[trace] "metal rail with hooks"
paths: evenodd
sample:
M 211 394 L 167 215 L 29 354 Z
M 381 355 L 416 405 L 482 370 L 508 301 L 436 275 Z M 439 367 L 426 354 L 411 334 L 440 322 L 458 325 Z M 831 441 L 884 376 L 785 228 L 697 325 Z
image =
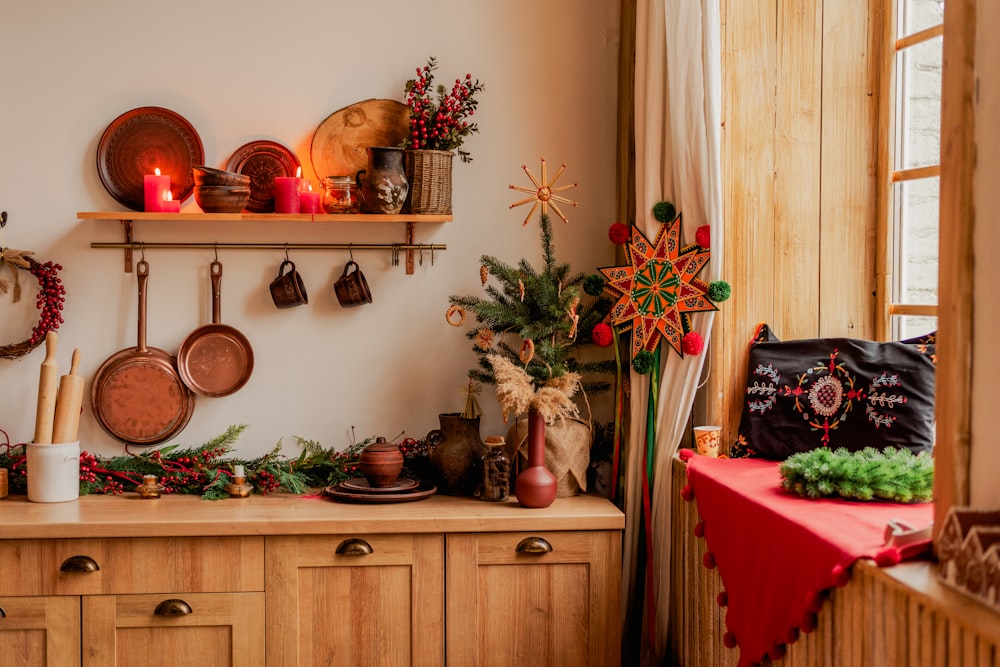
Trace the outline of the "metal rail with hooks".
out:
M 132 251 L 147 249 L 198 249 L 287 250 L 389 250 L 392 254 L 392 265 L 398 265 L 400 252 L 405 252 L 406 274 L 413 274 L 416 260 L 422 265 L 425 252 L 429 252 L 432 266 L 435 252 L 447 250 L 446 244 L 432 244 L 414 243 L 414 222 L 447 222 L 453 218 L 449 215 L 382 215 L 366 214 L 324 215 L 303 214 L 299 215 L 267 214 L 215 214 L 193 213 L 169 214 L 136 212 L 123 217 L 120 213 L 97 212 L 78 212 L 78 219 L 118 220 L 123 227 L 124 242 L 91 242 L 91 249 L 122 249 L 125 254 L 125 272 L 133 271 Z M 308 243 L 156 242 L 140 242 L 133 239 L 133 220 L 168 220 L 173 221 L 210 221 L 222 222 L 245 221 L 322 222 L 405 222 L 405 238 L 403 243 Z

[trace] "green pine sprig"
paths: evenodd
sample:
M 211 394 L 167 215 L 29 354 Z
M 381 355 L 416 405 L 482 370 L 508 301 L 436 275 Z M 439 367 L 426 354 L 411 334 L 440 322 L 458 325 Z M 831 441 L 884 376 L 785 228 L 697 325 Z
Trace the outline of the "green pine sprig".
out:
M 909 449 L 889 447 L 881 450 L 866 446 L 863 450 L 851 452 L 844 448 L 833 450 L 822 448 L 792 455 L 779 465 L 783 488 L 808 498 L 819 498 L 835 496 L 857 500 L 886 500 L 903 503 L 928 502 L 933 498 L 933 458 L 925 453 L 914 455 Z

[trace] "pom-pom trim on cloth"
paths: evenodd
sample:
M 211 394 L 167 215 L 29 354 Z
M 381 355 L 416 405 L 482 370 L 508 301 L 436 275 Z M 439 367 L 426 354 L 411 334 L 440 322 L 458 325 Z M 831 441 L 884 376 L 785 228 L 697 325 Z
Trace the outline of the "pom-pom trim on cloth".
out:
M 629 241 L 630 235 L 630 231 L 628 226 L 619 222 L 614 222 L 609 228 L 608 232 L 609 240 L 616 245 L 623 245 Z
M 681 344 L 683 352 L 688 355 L 695 356 L 701 353 L 704 347 L 704 341 L 699 332 L 689 332 L 683 336 Z
M 689 448 L 683 448 L 678 451 L 678 457 L 682 462 L 686 462 L 691 459 L 694 455 L 694 450 Z
M 690 484 L 686 484 L 682 489 L 680 493 L 681 497 L 686 501 L 691 501 L 695 498 L 693 489 Z

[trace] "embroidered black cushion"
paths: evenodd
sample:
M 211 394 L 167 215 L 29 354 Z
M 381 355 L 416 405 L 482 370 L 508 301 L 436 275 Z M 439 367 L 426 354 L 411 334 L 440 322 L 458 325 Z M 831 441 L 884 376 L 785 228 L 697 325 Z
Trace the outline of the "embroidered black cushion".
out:
M 739 433 L 730 453 L 732 457 L 756 457 L 782 461 L 793 454 L 821 447 L 844 448 L 854 452 L 865 448 L 903 447 L 915 453 L 932 451 L 934 438 L 935 334 L 908 340 L 882 343 L 852 338 L 828 338 L 778 341 L 766 325 L 760 325 L 751 346 Z

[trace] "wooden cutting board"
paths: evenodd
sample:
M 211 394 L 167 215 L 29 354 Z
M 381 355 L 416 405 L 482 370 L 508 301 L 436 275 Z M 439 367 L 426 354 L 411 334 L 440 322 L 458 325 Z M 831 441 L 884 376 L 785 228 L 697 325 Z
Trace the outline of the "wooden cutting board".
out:
M 326 118 L 315 130 L 311 146 L 311 161 L 317 177 L 321 179 L 330 176 L 355 176 L 356 172 L 367 167 L 366 148 L 370 146 L 398 147 L 408 134 L 409 110 L 405 104 L 390 99 L 369 99 L 338 110 Z

